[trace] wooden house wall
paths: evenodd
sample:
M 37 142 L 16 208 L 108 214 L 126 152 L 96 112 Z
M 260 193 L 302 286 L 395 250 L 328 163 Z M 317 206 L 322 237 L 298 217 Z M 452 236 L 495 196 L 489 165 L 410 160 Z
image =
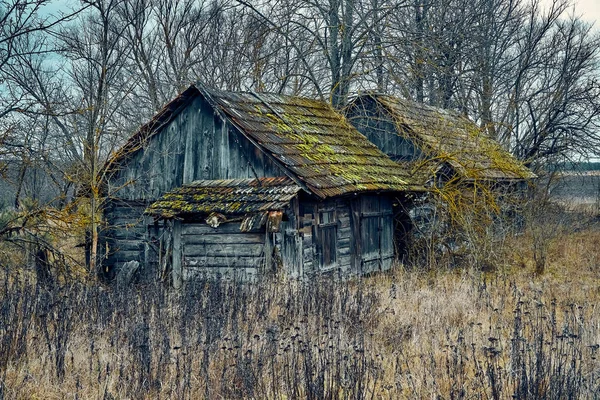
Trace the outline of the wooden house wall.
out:
M 412 161 L 417 159 L 422 155 L 417 146 L 412 141 L 397 134 L 396 126 L 389 113 L 377 106 L 375 102 L 369 99 L 366 99 L 361 102 L 353 104 L 349 109 L 347 116 L 348 120 L 355 128 L 392 159 L 396 161 Z
M 356 275 L 391 269 L 394 258 L 393 222 L 392 201 L 391 196 L 363 195 L 356 198 L 339 199 L 320 202 L 303 202 L 299 208 L 299 240 L 300 246 L 296 247 L 301 258 L 302 271 L 294 271 L 294 275 L 312 275 L 324 273 L 335 273 L 343 276 Z M 328 252 L 335 253 L 334 262 L 323 262 L 332 259 Z M 326 213 L 333 213 L 334 217 L 333 221 L 327 219 Z
M 247 140 L 243 138 L 237 129 L 222 121 L 204 99 L 198 96 L 165 127 L 163 131 L 151 137 L 145 147 L 131 155 L 109 179 L 108 192 L 112 197 L 121 199 L 121 205 L 109 205 L 104 211 L 107 230 L 100 240 L 100 245 L 111 249 L 102 261 L 104 265 L 110 269 L 119 263 L 134 260 L 143 260 L 144 252 L 152 243 L 150 222 L 144 220 L 143 213 L 146 206 L 166 192 L 189 182 L 202 179 L 223 179 L 269 177 L 284 175 L 283 171 Z M 133 209 L 131 204 L 144 204 Z
M 350 211 L 349 200 L 339 199 L 337 200 L 328 200 L 321 202 L 301 202 L 299 209 L 299 237 L 300 247 L 299 256 L 302 267 L 302 274 L 309 276 L 323 273 L 348 274 L 352 271 L 351 249 L 352 245 L 350 222 Z
M 105 218 L 105 223 L 101 228 L 99 232 L 99 240 L 100 244 L 99 248 L 100 260 L 104 266 L 112 267 L 113 265 L 130 261 L 138 261 L 142 264 L 145 260 L 145 255 L 147 239 L 146 235 L 147 231 L 147 218 L 143 214 L 147 204 L 143 202 L 118 200 L 113 200 L 108 202 L 104 210 Z
M 182 258 L 183 281 L 198 277 L 216 277 L 252 280 L 261 272 L 266 272 L 267 264 L 271 259 L 272 246 L 264 228 L 258 229 L 248 232 L 240 232 L 240 222 L 232 222 L 224 223 L 215 228 L 203 223 L 193 223 L 183 222 L 181 226 Z
M 370 196 L 362 196 L 360 203 L 360 216 L 359 220 L 360 228 L 361 258 L 361 273 L 366 274 L 377 271 L 384 271 L 390 269 L 392 265 L 394 257 L 393 219 L 392 202 L 391 198 L 387 196 L 380 196 L 372 195 Z
M 240 232 L 240 222 L 226 222 L 213 229 L 203 221 L 178 221 L 156 222 L 142 214 L 147 204 L 141 202 L 123 201 L 114 201 L 110 203 L 107 214 L 107 229 L 103 231 L 103 241 L 107 251 L 104 264 L 111 266 L 133 260 L 138 261 L 145 266 L 144 275 L 156 277 L 166 270 L 180 268 L 178 275 L 183 281 L 197 277 L 225 277 L 252 280 L 262 274 L 279 271 L 290 277 L 301 277 L 328 273 L 344 276 L 365 274 L 391 268 L 394 255 L 392 203 L 390 196 L 362 195 L 357 198 L 337 199 L 319 202 L 307 200 L 303 201 L 294 200 L 277 232 L 267 232 L 265 227 L 248 232 Z
M 238 130 L 222 120 L 202 97 L 198 96 L 159 133 L 152 136 L 146 146 L 133 154 L 122 164 L 109 181 L 108 191 L 110 195 L 129 200 L 154 200 L 166 192 L 189 182 L 204 179 L 210 180 L 220 179 L 271 177 L 284 175 L 283 171 L 259 150 L 243 137 Z

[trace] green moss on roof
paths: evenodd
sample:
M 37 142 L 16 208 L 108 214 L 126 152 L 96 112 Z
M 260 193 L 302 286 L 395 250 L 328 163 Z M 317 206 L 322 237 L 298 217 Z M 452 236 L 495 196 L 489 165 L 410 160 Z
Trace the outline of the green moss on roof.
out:
M 348 123 L 346 119 L 327 104 L 316 100 L 270 94 L 234 93 L 209 90 L 209 97 L 215 104 L 244 134 L 248 136 L 285 167 L 295 174 L 313 193 L 321 197 L 327 197 L 362 191 L 392 191 L 421 190 L 422 188 L 412 176 L 407 168 L 394 162 Z
M 277 161 L 297 182 L 301 182 L 307 190 L 322 198 L 363 191 L 384 191 L 425 190 L 405 166 L 396 164 L 348 123 L 345 118 L 326 103 L 316 100 L 290 96 L 262 93 L 235 93 L 206 88 L 200 83 L 192 86 L 162 109 L 152 121 L 142 127 L 105 166 L 103 171 L 109 171 L 119 165 L 121 161 L 145 146 L 149 138 L 156 134 L 197 96 L 201 95 L 224 117 L 255 143 L 259 148 Z
M 203 180 L 190 183 L 165 194 L 157 201 L 150 205 L 145 212 L 156 217 L 170 218 L 181 215 L 196 214 L 208 214 L 214 212 L 230 215 L 240 215 L 259 212 L 283 210 L 302 188 L 286 177 L 277 177 L 275 178 L 247 179 L 217 180 Z
M 449 110 L 445 110 L 385 95 L 368 95 L 388 112 L 396 126 L 395 133 L 413 140 L 428 157 L 449 163 L 460 175 L 468 179 L 481 179 L 485 180 L 502 179 L 528 179 L 536 177 L 533 173 L 507 151 L 497 142 L 489 137 L 473 122 L 467 118 Z

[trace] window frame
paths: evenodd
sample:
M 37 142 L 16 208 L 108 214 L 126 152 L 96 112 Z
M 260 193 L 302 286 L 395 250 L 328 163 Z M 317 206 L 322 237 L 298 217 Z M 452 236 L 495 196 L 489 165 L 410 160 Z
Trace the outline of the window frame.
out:
M 338 224 L 336 207 L 326 207 L 318 206 L 316 212 L 316 234 L 317 254 L 318 252 L 320 266 L 322 271 L 328 271 L 333 269 L 338 265 L 337 246 Z M 325 251 L 326 247 L 329 251 Z

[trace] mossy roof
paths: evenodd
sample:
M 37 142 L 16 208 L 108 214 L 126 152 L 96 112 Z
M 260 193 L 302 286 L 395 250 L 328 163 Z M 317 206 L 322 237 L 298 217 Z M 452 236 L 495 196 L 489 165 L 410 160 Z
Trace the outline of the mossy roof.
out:
M 191 86 L 168 104 L 149 122 L 141 127 L 105 165 L 101 174 L 106 174 L 144 146 L 151 137 L 159 133 L 183 109 L 198 95 L 203 96 L 215 110 L 241 132 L 245 137 L 282 167 L 287 175 L 309 192 L 321 198 L 370 191 L 417 191 L 425 189 L 407 168 L 394 162 L 349 123 L 344 116 L 325 102 L 299 97 L 265 93 L 229 92 L 208 88 L 200 83 Z
M 305 98 L 263 93 L 234 93 L 202 88 L 201 91 L 210 103 L 218 110 L 251 141 L 283 167 L 291 177 L 314 194 L 322 198 L 367 191 L 401 191 L 422 189 L 406 168 L 395 163 L 359 132 L 338 112 L 324 102 Z
M 366 98 L 370 98 L 383 108 L 391 117 L 397 130 L 391 134 L 397 134 L 412 140 L 429 158 L 448 163 L 462 177 L 473 180 L 518 180 L 536 178 L 535 174 L 507 151 L 496 141 L 491 138 L 471 120 L 453 111 L 438 108 L 387 95 L 377 94 L 368 94 L 357 99 L 355 103 L 362 101 Z
M 302 188 L 286 177 L 276 177 L 274 178 L 244 179 L 212 180 L 199 180 L 182 186 L 165 194 L 146 209 L 145 213 L 156 217 L 169 218 L 193 214 L 208 214 L 214 212 L 230 215 L 241 215 L 271 211 L 282 211 Z

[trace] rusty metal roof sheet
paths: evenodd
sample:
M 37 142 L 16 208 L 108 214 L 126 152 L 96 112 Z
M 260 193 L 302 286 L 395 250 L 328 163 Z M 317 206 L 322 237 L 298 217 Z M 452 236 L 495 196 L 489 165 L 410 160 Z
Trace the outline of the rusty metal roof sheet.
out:
M 275 178 L 243 179 L 213 180 L 200 180 L 182 186 L 165 194 L 146 209 L 145 213 L 156 217 L 171 218 L 177 216 L 193 214 L 208 214 L 214 212 L 230 215 L 240 215 L 283 210 L 298 193 L 302 189 L 287 177 L 277 177 Z
M 393 120 L 396 128 L 395 133 L 413 140 L 426 155 L 441 162 L 448 162 L 459 174 L 467 179 L 483 179 L 487 180 L 506 179 L 531 179 L 537 176 L 507 151 L 496 141 L 487 136 L 474 122 L 455 112 L 434 107 L 382 94 L 369 94 L 356 99 L 355 104 L 370 98 L 383 108 Z

